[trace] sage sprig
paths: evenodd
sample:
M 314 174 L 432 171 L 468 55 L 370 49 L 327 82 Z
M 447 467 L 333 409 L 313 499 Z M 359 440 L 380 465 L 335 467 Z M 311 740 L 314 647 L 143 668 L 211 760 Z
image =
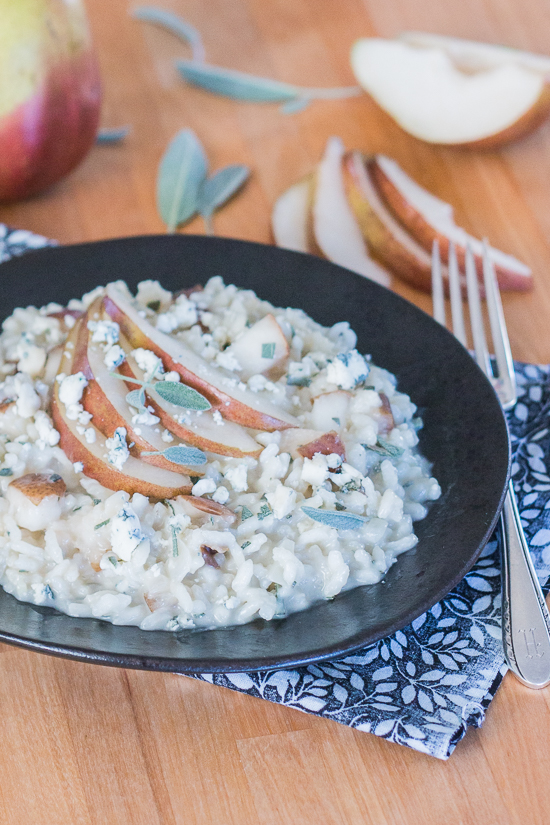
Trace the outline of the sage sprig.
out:
M 205 60 L 205 52 L 201 36 L 196 28 L 176 15 L 167 11 L 147 6 L 143 6 L 133 10 L 132 15 L 133 18 L 159 26 L 169 31 L 177 36 L 189 45 L 191 49 L 194 61 L 201 62 Z
M 126 395 L 126 400 L 130 406 L 137 408 L 142 413 L 145 409 L 145 391 L 156 393 L 164 400 L 177 406 L 194 411 L 205 411 L 211 409 L 211 404 L 202 394 L 187 385 L 172 381 L 158 381 L 153 384 L 151 380 L 143 381 L 137 378 L 123 375 L 111 371 L 111 376 L 128 383 L 141 385 L 141 389 L 131 391 Z
M 178 60 L 175 65 L 183 78 L 190 84 L 218 95 L 236 100 L 259 103 L 282 103 L 281 111 L 288 114 L 302 110 L 313 100 L 326 99 L 340 99 L 358 96 L 364 92 L 360 86 L 326 88 L 302 87 L 241 72 L 191 60 Z
M 396 458 L 404 454 L 404 449 L 394 445 L 384 439 L 379 437 L 375 445 L 371 445 L 363 444 L 362 446 L 367 450 L 375 452 L 380 455 L 385 457 Z
M 162 451 L 145 451 L 141 454 L 145 456 L 150 455 L 158 455 L 162 456 L 171 462 L 183 466 L 199 466 L 207 463 L 207 458 L 204 452 L 197 448 L 178 445 L 169 447 Z
M 171 142 L 160 164 L 157 182 L 157 203 L 160 215 L 167 225 L 167 232 L 174 233 L 177 227 L 186 223 L 198 213 L 204 218 L 207 234 L 213 234 L 212 219 L 213 213 L 227 202 L 243 186 L 251 172 L 245 165 L 233 165 L 225 167 L 208 178 L 208 162 L 203 148 L 199 140 L 192 130 L 182 130 Z
M 310 518 L 324 525 L 340 530 L 356 529 L 370 519 L 366 517 L 348 512 L 322 510 L 312 507 L 304 506 L 300 509 Z

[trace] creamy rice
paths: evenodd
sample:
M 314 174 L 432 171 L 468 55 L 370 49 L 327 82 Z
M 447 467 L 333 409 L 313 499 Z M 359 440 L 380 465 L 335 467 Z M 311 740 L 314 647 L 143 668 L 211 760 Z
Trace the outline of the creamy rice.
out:
M 139 493 L 114 492 L 82 472 L 83 466 L 65 456 L 50 414 L 51 397 L 62 346 L 76 318 L 60 316 L 61 306 L 18 309 L 3 323 L 0 346 L 0 585 L 20 600 L 53 607 L 74 617 L 94 617 L 147 630 L 229 626 L 259 618 L 275 619 L 356 586 L 377 583 L 400 554 L 417 544 L 412 524 L 426 515 L 428 503 L 440 497 L 440 487 L 417 449 L 419 422 L 413 402 L 397 390 L 395 378 L 356 351 L 356 335 L 345 321 L 325 329 L 300 310 L 275 308 L 252 293 L 214 278 L 201 290 L 175 297 L 153 280 L 140 283 L 136 299 L 143 316 L 160 331 L 182 342 L 219 370 L 227 384 L 249 390 L 297 419 L 298 427 L 319 433 L 330 432 L 335 452 L 302 457 L 292 445 L 291 429 L 268 432 L 247 429 L 258 445 L 258 456 L 230 457 L 207 452 L 201 478 L 194 477 L 191 497 L 217 502 L 220 516 L 196 510 L 184 496 L 158 502 Z M 245 376 L 235 348 L 228 348 L 254 324 L 271 313 L 288 344 L 289 352 L 278 374 Z M 49 471 L 62 478 L 67 491 L 49 495 L 35 505 L 13 482 L 29 474 Z M 61 384 L 60 397 L 79 419 L 84 441 L 95 439 L 93 417 L 81 410 L 82 381 L 75 376 Z M 92 332 L 111 370 L 117 370 L 124 358 L 115 324 L 110 333 L 104 324 Z M 123 470 L 129 446 L 120 431 L 109 439 L 107 460 L 115 470 Z M 100 288 L 69 305 L 75 316 L 104 292 Z M 134 356 L 144 372 L 155 366 L 153 353 L 143 349 Z M 223 408 L 213 414 L 220 429 L 227 425 Z M 168 448 L 172 434 L 157 427 Z M 314 517 L 304 506 L 328 514 Z M 178 374 L 163 376 L 177 382 Z

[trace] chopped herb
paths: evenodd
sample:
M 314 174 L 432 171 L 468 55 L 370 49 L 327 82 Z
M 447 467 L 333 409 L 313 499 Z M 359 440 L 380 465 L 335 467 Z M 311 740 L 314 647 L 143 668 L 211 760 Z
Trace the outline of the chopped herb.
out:
M 275 341 L 270 343 L 262 343 L 262 358 L 266 359 L 270 359 L 274 358 L 276 346 Z
M 246 541 L 241 545 L 241 549 L 246 549 L 249 545 L 250 547 L 251 543 L 250 541 Z
M 335 511 L 321 510 L 316 508 L 303 506 L 302 509 L 305 514 L 312 519 L 326 526 L 344 530 L 357 529 L 360 525 L 369 519 L 365 517 L 347 512 L 345 513 Z
M 115 556 L 109 556 L 108 559 L 111 564 L 115 567 L 119 566 L 118 565 L 118 561 Z
M 75 508 L 74 507 L 72 511 L 73 513 L 78 511 L 82 509 L 83 505 L 80 506 Z
M 298 375 L 293 376 L 287 375 L 287 385 L 292 386 L 309 387 L 311 383 L 311 378 L 309 377 Z
M 339 427 L 341 423 L 339 417 L 333 417 L 332 419 Z
M 111 519 L 110 518 L 108 519 L 95 525 L 94 528 L 96 530 L 100 529 L 101 527 L 105 526 L 109 523 Z
M 248 507 L 244 506 L 242 507 L 241 516 L 241 521 L 244 521 L 253 516 L 253 513 Z
M 44 590 L 44 596 L 48 598 L 54 599 L 55 597 L 50 585 L 45 585 Z
M 174 514 L 175 516 L 175 511 L 173 506 L 172 503 L 168 500 L 164 500 L 165 505 L 171 510 L 173 516 Z
M 95 506 L 101 503 L 101 501 L 100 499 L 92 498 L 93 502 L 94 506 Z
M 361 490 L 361 482 L 357 479 L 352 479 L 352 480 L 343 485 L 340 489 L 340 493 L 348 493 Z
M 335 507 L 337 511 L 342 511 L 346 510 L 346 507 L 340 502 L 336 501 L 335 503 Z
M 177 533 L 175 528 L 172 524 L 171 526 L 172 542 L 172 551 L 173 557 L 177 557 L 179 554 L 179 550 L 177 540 Z
M 0 476 L 12 476 L 14 471 L 10 468 L 7 467 L 5 468 L 0 469 Z
M 401 456 L 404 452 L 404 449 L 393 445 L 384 439 L 378 437 L 376 445 L 368 445 L 364 444 L 362 445 L 366 450 L 375 452 L 382 456 L 394 458 Z
M 197 483 L 200 479 L 202 477 L 194 476 L 190 476 L 190 479 L 193 485 Z
M 268 504 L 263 504 L 258 514 L 258 518 L 259 520 L 263 520 L 272 514 L 272 511 Z
M 158 312 L 160 308 L 161 304 L 160 300 L 154 300 L 147 303 L 147 307 L 153 311 Z

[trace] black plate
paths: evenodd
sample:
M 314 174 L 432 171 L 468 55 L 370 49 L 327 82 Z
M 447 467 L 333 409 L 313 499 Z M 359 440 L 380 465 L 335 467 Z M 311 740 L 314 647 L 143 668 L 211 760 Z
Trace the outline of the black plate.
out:
M 63 304 L 100 284 L 123 278 L 133 289 L 140 280 L 153 277 L 172 290 L 204 282 L 217 274 L 227 282 L 254 289 L 259 296 L 279 306 L 301 307 L 324 326 L 347 319 L 358 335 L 358 350 L 372 354 L 374 361 L 397 375 L 400 389 L 409 394 L 422 411 L 425 426 L 421 434 L 421 450 L 433 463 L 433 471 L 444 493 L 416 528 L 420 541 L 416 548 L 400 557 L 381 583 L 357 588 L 281 620 L 210 631 L 146 632 L 133 627 L 117 627 L 99 620 L 70 618 L 53 610 L 20 602 L 0 589 L 0 640 L 43 652 L 103 664 L 134 668 L 186 672 L 242 671 L 302 664 L 342 655 L 402 628 L 446 595 L 470 569 L 496 524 L 508 475 L 509 445 L 505 419 L 491 386 L 460 344 L 426 314 L 393 293 L 353 273 L 316 258 L 271 247 L 232 240 L 187 236 L 149 236 L 41 250 L 3 264 L 0 270 L 1 315 L 8 316 L 15 307 L 57 301 Z

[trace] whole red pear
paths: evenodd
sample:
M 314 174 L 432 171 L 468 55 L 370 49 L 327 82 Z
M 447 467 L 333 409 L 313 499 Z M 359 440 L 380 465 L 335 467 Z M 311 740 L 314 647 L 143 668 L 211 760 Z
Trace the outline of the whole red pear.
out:
M 95 141 L 101 100 L 101 90 L 98 66 L 91 39 L 84 7 L 81 0 L 0 0 L 0 201 L 7 202 L 22 199 L 38 193 L 64 176 L 80 162 Z

